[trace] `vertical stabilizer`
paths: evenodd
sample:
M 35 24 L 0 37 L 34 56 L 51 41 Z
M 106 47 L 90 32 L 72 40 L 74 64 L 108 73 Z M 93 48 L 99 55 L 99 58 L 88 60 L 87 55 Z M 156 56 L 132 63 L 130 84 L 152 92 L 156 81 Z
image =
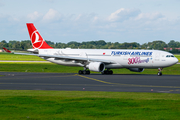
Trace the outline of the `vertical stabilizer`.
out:
M 48 45 L 44 40 L 38 31 L 35 27 L 33 23 L 27 23 L 27 26 L 28 30 L 32 45 L 33 49 L 54 49 Z

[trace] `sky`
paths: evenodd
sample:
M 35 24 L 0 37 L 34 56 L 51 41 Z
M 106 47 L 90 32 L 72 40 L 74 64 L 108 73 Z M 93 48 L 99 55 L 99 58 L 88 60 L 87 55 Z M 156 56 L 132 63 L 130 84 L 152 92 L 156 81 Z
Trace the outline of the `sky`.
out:
M 180 41 L 180 34 L 178 34 L 180 31 L 180 0 L 0 0 L 0 41 L 4 40 L 8 41 L 13 40 L 30 40 L 29 35 L 27 30 L 26 23 L 34 23 L 34 24 L 44 39 L 49 41 L 56 42 L 67 43 L 72 41 L 81 42 L 104 40 L 107 42 L 117 42 L 121 43 L 128 42 L 137 42 L 141 44 L 151 42 L 157 40 L 161 40 L 167 43 L 171 40 Z

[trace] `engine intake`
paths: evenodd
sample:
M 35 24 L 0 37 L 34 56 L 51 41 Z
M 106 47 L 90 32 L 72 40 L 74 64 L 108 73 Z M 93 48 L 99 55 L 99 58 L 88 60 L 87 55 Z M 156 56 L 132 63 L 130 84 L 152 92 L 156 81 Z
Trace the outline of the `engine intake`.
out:
M 131 71 L 136 72 L 143 72 L 144 70 L 144 68 L 127 68 Z
M 105 68 L 105 64 L 101 62 L 90 62 L 88 66 L 87 66 L 90 71 L 101 72 L 103 72 Z

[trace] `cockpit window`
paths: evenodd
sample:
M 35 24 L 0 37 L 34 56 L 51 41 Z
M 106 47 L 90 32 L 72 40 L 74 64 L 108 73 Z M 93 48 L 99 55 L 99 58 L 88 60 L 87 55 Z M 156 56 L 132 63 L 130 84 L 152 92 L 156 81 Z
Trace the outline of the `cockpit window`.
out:
M 174 57 L 174 55 L 168 55 L 165 57 Z

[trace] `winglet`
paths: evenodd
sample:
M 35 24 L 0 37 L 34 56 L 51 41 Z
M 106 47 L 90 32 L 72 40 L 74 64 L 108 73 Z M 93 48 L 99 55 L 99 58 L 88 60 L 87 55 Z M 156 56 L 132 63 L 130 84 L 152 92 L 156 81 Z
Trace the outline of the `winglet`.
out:
M 32 45 L 33 49 L 54 49 L 48 45 L 44 40 L 38 31 L 35 27 L 33 23 L 26 23 L 28 30 Z
M 4 47 L 3 48 L 4 50 L 9 53 L 13 53 L 12 52 Z

